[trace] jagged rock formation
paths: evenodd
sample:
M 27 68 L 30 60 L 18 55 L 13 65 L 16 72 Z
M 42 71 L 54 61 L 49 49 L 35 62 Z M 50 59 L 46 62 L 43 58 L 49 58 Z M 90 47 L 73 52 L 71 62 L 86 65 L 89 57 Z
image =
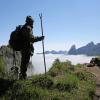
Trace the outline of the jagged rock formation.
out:
M 1 46 L 0 49 L 0 55 L 3 59 L 5 67 L 7 72 L 14 66 L 15 63 L 17 67 L 19 67 L 21 62 L 21 56 L 20 52 L 15 52 L 15 59 L 13 55 L 13 50 L 8 46 Z
M 68 54 L 74 54 L 72 53 L 76 54 L 76 46 L 74 45 L 73 44 L 68 52 Z
M 68 52 L 68 54 L 73 55 L 84 54 L 90 56 L 99 56 L 100 54 L 100 43 L 96 44 L 95 44 L 92 42 L 89 43 L 85 46 L 81 47 L 77 49 L 76 48 L 74 44 Z

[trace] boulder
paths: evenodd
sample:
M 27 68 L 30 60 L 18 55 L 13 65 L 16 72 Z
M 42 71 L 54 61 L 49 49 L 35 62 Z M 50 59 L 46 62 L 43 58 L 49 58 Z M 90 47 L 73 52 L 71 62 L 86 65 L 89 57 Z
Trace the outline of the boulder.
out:
M 90 62 L 87 66 L 87 67 L 91 67 L 96 66 L 100 67 L 100 58 L 96 57 L 97 58 L 92 58 Z

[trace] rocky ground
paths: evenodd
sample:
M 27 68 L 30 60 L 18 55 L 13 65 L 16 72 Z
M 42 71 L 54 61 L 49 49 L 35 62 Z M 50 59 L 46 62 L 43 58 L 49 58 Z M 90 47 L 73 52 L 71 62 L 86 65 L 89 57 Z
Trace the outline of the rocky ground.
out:
M 5 68 L 7 71 L 8 73 L 10 69 L 15 65 L 18 67 L 19 65 L 20 67 L 21 60 L 21 56 L 20 52 L 15 52 L 8 46 L 1 46 L 0 49 L 0 58 L 1 56 L 3 60 L 6 67 Z
M 94 98 L 94 100 L 100 100 L 100 68 L 97 66 L 93 66 L 95 67 L 86 67 L 86 71 L 92 72 L 96 77 L 96 88 Z

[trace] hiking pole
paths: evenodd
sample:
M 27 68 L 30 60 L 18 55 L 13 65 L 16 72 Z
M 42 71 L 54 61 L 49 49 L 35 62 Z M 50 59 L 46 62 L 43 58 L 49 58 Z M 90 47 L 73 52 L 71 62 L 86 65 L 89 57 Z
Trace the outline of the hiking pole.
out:
M 46 75 L 46 62 L 45 58 L 44 45 L 44 40 L 42 40 L 43 53 L 44 62 L 45 72 L 45 77 Z M 40 14 L 39 15 L 41 23 L 41 28 L 42 36 L 45 36 L 43 35 L 43 31 L 42 18 L 42 13 Z

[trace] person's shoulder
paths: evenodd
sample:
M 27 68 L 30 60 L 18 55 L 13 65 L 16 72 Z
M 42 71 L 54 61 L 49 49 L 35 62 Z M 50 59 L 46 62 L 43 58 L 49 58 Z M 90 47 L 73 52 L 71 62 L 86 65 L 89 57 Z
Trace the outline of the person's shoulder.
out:
M 32 28 L 32 27 L 28 25 L 24 25 L 23 28 L 29 30 L 33 29 Z
M 17 27 L 16 25 L 16 30 L 21 30 L 23 26 L 24 25 L 18 25 Z

